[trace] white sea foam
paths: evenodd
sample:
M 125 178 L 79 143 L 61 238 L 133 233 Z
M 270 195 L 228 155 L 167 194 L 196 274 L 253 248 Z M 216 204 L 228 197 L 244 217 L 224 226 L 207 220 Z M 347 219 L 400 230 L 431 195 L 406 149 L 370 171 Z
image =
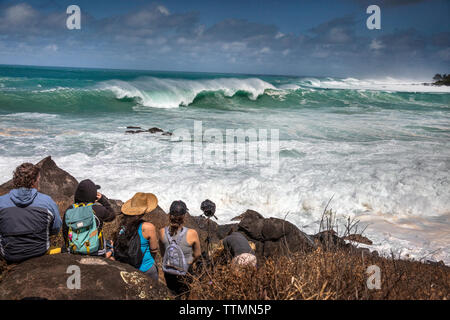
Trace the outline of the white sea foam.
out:
M 450 86 L 440 86 L 426 85 L 422 82 L 405 79 L 397 79 L 388 77 L 383 79 L 361 79 L 351 78 L 339 79 L 327 78 L 322 80 L 314 78 L 305 78 L 300 81 L 301 86 L 318 88 L 337 89 L 371 90 L 382 91 L 409 92 L 450 93 Z
M 308 233 L 317 233 L 320 216 L 328 200 L 334 196 L 330 205 L 341 217 L 352 216 L 370 224 L 366 234 L 375 242 L 371 248 L 385 254 L 393 250 L 403 257 L 435 259 L 450 263 L 448 228 L 450 182 L 448 177 L 450 152 L 443 144 L 391 141 L 371 143 L 285 140 L 280 143 L 280 149 L 297 153 L 292 157 L 281 157 L 280 173 L 270 179 L 260 176 L 258 165 L 242 165 L 230 170 L 223 166 L 201 166 L 171 162 L 170 153 L 174 143 L 159 136 L 123 135 L 123 129 L 117 130 L 125 122 L 111 119 L 110 127 L 103 125 L 94 130 L 85 131 L 82 127 L 73 127 L 74 132 L 67 135 L 63 125 L 52 140 L 47 139 L 31 157 L 0 156 L 1 181 L 7 181 L 16 165 L 24 161 L 36 162 L 51 153 L 56 163 L 79 179 L 91 178 L 102 186 L 102 191 L 110 197 L 126 200 L 139 191 L 153 192 L 157 195 L 162 208 L 167 210 L 174 199 L 183 199 L 194 215 L 200 214 L 199 205 L 206 197 L 216 202 L 219 223 L 229 223 L 233 217 L 248 209 L 254 209 L 266 216 L 285 217 Z M 439 149 L 439 156 L 431 159 L 426 155 Z M 310 130 L 306 120 L 297 130 Z M 44 131 L 36 134 L 36 141 L 48 133 Z M 15 150 L 27 147 L 16 145 Z M 19 143 L 23 138 L 17 137 Z
M 375 242 L 370 248 L 386 254 L 393 250 L 403 257 L 434 259 L 450 264 L 449 231 L 450 158 L 448 106 L 433 108 L 429 112 L 390 108 L 365 110 L 380 102 L 403 106 L 441 106 L 446 100 L 429 100 L 409 95 L 396 95 L 394 91 L 404 91 L 408 86 L 429 91 L 442 88 L 417 85 L 410 82 L 346 79 L 303 79 L 291 84 L 281 84 L 278 88 L 258 78 L 241 79 L 187 80 L 140 78 L 129 82 L 114 80 L 102 82 L 95 90 L 110 90 L 119 98 L 129 97 L 138 99 L 143 106 L 172 109 L 152 109 L 149 113 L 131 112 L 125 117 L 115 114 L 96 116 L 31 113 L 14 113 L 0 116 L 0 128 L 5 129 L 23 125 L 36 130 L 25 136 L 0 136 L 0 181 L 10 180 L 13 168 L 24 161 L 36 162 L 51 154 L 58 165 L 72 174 L 79 180 L 89 178 L 100 184 L 108 197 L 126 200 L 139 190 L 157 194 L 162 209 L 167 210 L 173 200 L 184 199 L 194 215 L 200 214 L 199 205 L 206 197 L 216 202 L 219 222 L 226 223 L 247 209 L 254 209 L 266 216 L 285 218 L 310 234 L 317 232 L 320 216 L 328 200 L 335 195 L 330 205 L 341 217 L 350 215 L 370 224 L 365 233 Z M 179 128 L 192 129 L 192 119 L 202 119 L 211 128 L 280 128 L 281 137 L 280 172 L 269 179 L 260 175 L 261 165 L 253 163 L 229 169 L 224 166 L 203 166 L 171 162 L 170 153 L 175 143 L 159 135 L 123 135 L 126 125 L 157 126 L 169 131 Z M 281 100 L 292 90 L 299 98 L 298 103 L 321 107 L 329 96 L 346 107 L 292 109 L 252 110 L 248 112 L 219 112 L 197 108 L 176 109 L 181 104 L 190 104 L 201 91 L 221 91 L 228 97 L 240 90 L 247 91 L 252 100 L 265 93 Z M 341 89 L 357 89 L 344 95 L 330 95 L 324 90 L 315 90 L 327 87 Z M 349 115 L 333 111 L 356 112 Z

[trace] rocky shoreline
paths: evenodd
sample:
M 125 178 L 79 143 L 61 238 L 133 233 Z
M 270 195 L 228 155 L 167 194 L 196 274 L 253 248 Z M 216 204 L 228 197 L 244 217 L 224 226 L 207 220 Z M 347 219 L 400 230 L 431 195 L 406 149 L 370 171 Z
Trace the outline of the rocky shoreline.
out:
M 0 266 L 0 299 L 20 299 L 36 295 L 48 299 L 85 299 L 89 297 L 96 299 L 164 299 L 171 296 L 162 283 L 152 283 L 141 273 L 126 265 L 100 258 L 92 258 L 63 254 L 33 258 L 17 266 L 6 267 L 8 276 L 2 278 L 2 266 Z M 358 247 L 358 243 L 371 244 L 370 240 L 359 234 L 351 234 L 341 237 L 332 230 L 325 230 L 313 235 L 308 235 L 288 221 L 271 217 L 265 217 L 259 213 L 250 209 L 233 219 L 234 223 L 221 225 L 202 216 L 187 216 L 185 225 L 198 231 L 203 252 L 207 256 L 208 240 L 210 244 L 218 243 L 231 229 L 242 231 L 250 241 L 255 242 L 257 258 L 261 261 L 299 254 L 313 254 L 319 252 L 339 251 L 350 257 L 375 260 L 386 259 L 378 256 L 378 252 Z M 75 177 L 59 168 L 49 155 L 37 164 L 41 168 L 40 191 L 52 197 L 59 207 L 61 215 L 73 202 L 73 195 L 78 183 Z M 66 277 L 64 268 L 77 263 L 87 274 L 86 280 L 92 279 L 95 285 L 84 287 L 82 292 L 72 293 L 58 284 L 62 277 Z M 144 219 L 154 224 L 157 229 L 167 225 L 168 214 L 158 206 L 155 210 L 144 215 Z M 110 240 L 118 230 L 120 218 L 104 225 L 104 236 Z M 121 214 L 122 200 L 109 200 L 117 215 Z M 7 193 L 12 187 L 12 180 L 0 185 L 0 195 Z M 61 247 L 63 243 L 61 233 L 51 239 L 53 246 Z M 93 295 L 98 285 L 110 288 L 107 293 Z M 447 267 L 441 263 L 434 263 L 435 267 L 444 268 L 445 274 L 450 274 Z M 114 286 L 110 285 L 112 278 L 122 278 Z M 47 271 L 52 267 L 52 273 Z M 152 190 L 140 190 L 149 192 Z M 27 278 L 23 277 L 26 272 Z
M 378 256 L 376 251 L 371 252 L 368 248 L 359 248 L 350 242 L 370 244 L 372 242 L 361 235 L 347 235 L 344 239 L 331 230 L 327 230 L 313 235 L 309 235 L 303 232 L 293 224 L 285 220 L 271 217 L 267 218 L 255 211 L 249 209 L 231 220 L 237 223 L 221 225 L 212 220 L 208 221 L 204 216 L 192 216 L 188 214 L 186 226 L 199 230 L 200 237 L 202 242 L 202 248 L 206 249 L 206 241 L 209 227 L 211 244 L 217 242 L 224 237 L 230 229 L 243 231 L 249 240 L 256 244 L 256 254 L 261 257 L 271 257 L 278 254 L 285 254 L 289 251 L 313 250 L 320 246 L 335 246 L 349 249 L 357 253 L 372 254 Z M 77 179 L 61 168 L 60 169 L 49 155 L 37 164 L 41 168 L 40 191 L 52 197 L 59 207 L 61 215 L 73 202 L 73 195 L 78 184 Z M 143 216 L 147 221 L 151 222 L 158 228 L 165 226 L 169 220 L 166 212 L 158 206 L 154 211 Z M 110 239 L 118 229 L 118 218 L 114 222 L 105 224 L 105 235 Z M 121 214 L 120 209 L 124 199 L 109 199 L 117 215 Z M 7 193 L 12 189 L 12 180 L 0 185 L 0 195 Z M 58 236 L 52 243 L 57 246 L 62 245 Z M 152 190 L 140 190 L 143 192 Z

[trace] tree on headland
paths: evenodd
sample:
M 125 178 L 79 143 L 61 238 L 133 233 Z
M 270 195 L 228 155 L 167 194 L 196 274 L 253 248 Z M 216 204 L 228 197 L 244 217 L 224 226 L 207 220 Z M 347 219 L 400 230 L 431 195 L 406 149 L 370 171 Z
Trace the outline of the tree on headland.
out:
M 444 85 L 449 86 L 450 84 L 450 74 L 446 74 L 440 75 L 442 74 L 436 74 L 433 78 L 434 81 L 433 85 Z

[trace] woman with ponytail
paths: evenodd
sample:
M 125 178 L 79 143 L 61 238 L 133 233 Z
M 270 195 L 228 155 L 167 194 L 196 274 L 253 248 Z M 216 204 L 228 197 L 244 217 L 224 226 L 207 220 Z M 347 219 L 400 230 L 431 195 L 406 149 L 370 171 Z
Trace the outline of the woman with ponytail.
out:
M 185 203 L 181 201 L 174 201 L 171 205 L 169 213 L 169 226 L 160 229 L 160 245 L 161 255 L 164 257 L 166 249 L 175 241 L 182 251 L 186 263 L 188 268 L 188 273 L 192 272 L 192 265 L 201 255 L 200 240 L 196 230 L 184 227 L 185 217 L 188 210 Z M 184 275 L 177 275 L 170 273 L 164 272 L 164 276 L 168 287 L 172 292 L 179 296 L 187 292 L 188 290 L 187 284 L 189 280 L 188 274 Z

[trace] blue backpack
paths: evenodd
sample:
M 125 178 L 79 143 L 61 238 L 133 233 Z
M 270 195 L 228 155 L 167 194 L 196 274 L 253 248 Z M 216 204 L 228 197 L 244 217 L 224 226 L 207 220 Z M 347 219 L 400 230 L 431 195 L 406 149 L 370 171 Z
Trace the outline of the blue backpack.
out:
M 75 204 L 65 213 L 65 222 L 68 228 L 67 241 L 68 248 L 71 253 L 75 253 L 89 255 L 96 255 L 103 246 L 102 232 L 97 230 L 100 223 L 94 213 L 93 208 L 93 203 L 86 204 L 81 203 L 79 204 Z

